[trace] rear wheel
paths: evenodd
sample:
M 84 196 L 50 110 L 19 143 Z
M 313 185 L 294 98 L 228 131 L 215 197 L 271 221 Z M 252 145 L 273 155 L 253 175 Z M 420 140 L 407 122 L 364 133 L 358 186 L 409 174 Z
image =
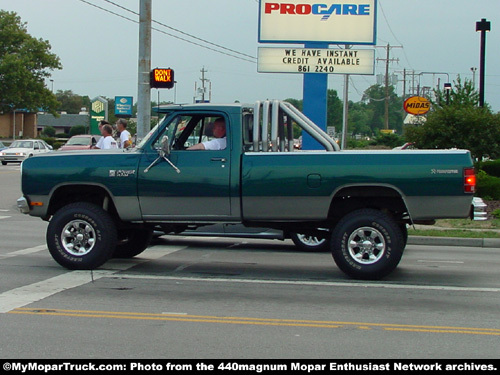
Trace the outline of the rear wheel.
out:
M 153 229 L 142 228 L 138 229 L 135 228 L 124 231 L 119 234 L 119 240 L 114 251 L 113 256 L 115 258 L 131 258 L 136 256 L 143 252 L 149 245 L 152 239 L 153 235 Z
M 294 243 L 300 250 L 308 252 L 322 252 L 330 250 L 330 242 L 328 237 L 319 237 L 313 236 L 297 233 L 290 233 L 290 237 Z
M 7 165 L 7 162 L 6 161 L 2 161 L 2 165 Z
M 56 212 L 48 225 L 46 238 L 49 251 L 54 259 L 61 265 L 69 269 L 95 269 L 105 263 L 111 256 L 115 247 L 117 235 L 114 221 L 110 215 L 100 207 L 90 203 L 78 202 L 63 207 Z
M 401 259 L 405 244 L 405 240 L 400 226 L 388 215 L 380 211 L 372 209 L 360 209 L 352 212 L 344 217 L 333 230 L 331 247 L 334 260 L 340 269 L 351 277 L 358 279 L 379 279 L 385 277 L 397 267 Z

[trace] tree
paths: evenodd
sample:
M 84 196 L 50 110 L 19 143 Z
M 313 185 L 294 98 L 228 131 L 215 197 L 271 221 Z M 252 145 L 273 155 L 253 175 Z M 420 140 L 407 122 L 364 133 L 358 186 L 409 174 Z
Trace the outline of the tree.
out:
M 45 87 L 45 79 L 50 77 L 50 71 L 62 68 L 59 58 L 54 54 L 50 52 L 51 47 L 48 41 L 34 38 L 28 34 L 25 23 L 22 23 L 20 17 L 14 12 L 0 10 L 0 111 L 7 112 L 18 109 L 24 109 L 35 112 L 42 109 L 55 114 L 58 104 L 57 100 L 51 91 Z
M 369 87 L 363 94 L 362 100 L 371 111 L 372 117 L 369 123 L 372 133 L 376 135 L 380 129 L 384 129 L 385 107 L 385 87 L 377 84 Z M 403 114 L 402 116 L 403 101 L 395 92 L 394 86 L 389 86 L 389 128 L 401 132 L 403 123 Z
M 455 83 L 455 87 L 450 93 L 449 105 L 447 103 L 443 93 L 436 91 L 437 102 L 427 117 L 427 121 L 422 126 L 407 126 L 405 133 L 406 140 L 415 143 L 418 148 L 444 149 L 455 148 L 470 150 L 473 158 L 478 162 L 487 157 L 494 159 L 500 157 L 500 114 L 493 114 L 487 106 L 483 108 L 476 106 L 478 97 L 471 83 L 467 80 L 462 84 L 459 78 Z
M 81 96 L 73 93 L 72 90 L 58 90 L 55 95 L 59 103 L 57 110 L 66 112 L 70 114 L 78 114 L 81 110 L 82 107 L 86 107 L 89 112 L 91 103 L 90 102 L 90 98 L 87 96 Z

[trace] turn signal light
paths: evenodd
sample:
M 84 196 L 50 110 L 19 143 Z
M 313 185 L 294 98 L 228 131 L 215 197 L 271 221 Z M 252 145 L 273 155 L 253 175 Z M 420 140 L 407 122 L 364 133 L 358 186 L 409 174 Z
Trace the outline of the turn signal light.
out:
M 465 168 L 464 171 L 464 192 L 467 193 L 475 193 L 476 183 L 476 179 L 475 172 L 474 168 Z

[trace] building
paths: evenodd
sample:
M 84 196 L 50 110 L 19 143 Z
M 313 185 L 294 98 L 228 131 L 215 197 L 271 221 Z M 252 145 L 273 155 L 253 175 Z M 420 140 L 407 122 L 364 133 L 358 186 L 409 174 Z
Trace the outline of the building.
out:
M 4 114 L 0 114 L 0 138 L 35 138 L 38 136 L 37 125 L 37 114 L 23 111 L 15 111 L 15 112 Z
M 89 117 L 88 113 L 80 114 L 66 114 L 62 113 L 59 117 L 55 117 L 50 114 L 38 114 L 37 125 L 38 132 L 42 132 L 44 128 L 49 126 L 55 128 L 56 133 L 62 133 L 69 134 L 71 128 L 75 126 L 85 126 L 88 130 L 89 124 Z

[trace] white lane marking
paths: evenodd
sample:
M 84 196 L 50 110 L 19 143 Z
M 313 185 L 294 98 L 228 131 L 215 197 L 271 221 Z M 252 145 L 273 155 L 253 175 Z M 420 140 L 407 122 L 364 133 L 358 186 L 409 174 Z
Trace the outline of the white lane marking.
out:
M 10 216 L 0 216 L 0 221 L 2 219 L 6 219 L 12 217 Z
M 157 259 L 183 249 L 187 247 L 160 246 L 156 246 L 150 250 L 147 250 L 142 257 L 126 260 L 111 260 L 103 266 L 107 269 L 100 269 L 92 271 L 70 271 L 55 277 L 7 291 L 0 294 L 0 313 L 5 313 L 14 309 L 30 304 L 48 297 L 57 293 L 83 285 L 104 277 L 110 277 L 114 275 L 118 272 L 123 271 L 145 262 Z
M 467 287 L 431 285 L 400 284 L 382 283 L 331 282 L 300 281 L 286 280 L 269 280 L 247 279 L 211 278 L 189 277 L 150 275 L 131 274 L 125 273 L 119 273 L 120 278 L 163 280 L 187 281 L 202 282 L 206 283 L 209 282 L 245 283 L 254 284 L 268 284 L 291 285 L 321 286 L 334 287 L 347 287 L 376 288 L 399 289 L 422 290 L 455 291 L 464 292 L 462 291 L 483 292 L 500 293 L 500 288 Z
M 460 261 L 454 261 L 436 260 L 417 260 L 417 262 L 424 263 L 438 263 L 455 264 L 463 264 L 466 262 Z
M 40 245 L 34 247 L 15 251 L 5 254 L 0 254 L 0 259 L 4 259 L 19 256 L 26 255 L 38 252 L 43 250 L 47 250 L 47 246 L 45 245 Z

